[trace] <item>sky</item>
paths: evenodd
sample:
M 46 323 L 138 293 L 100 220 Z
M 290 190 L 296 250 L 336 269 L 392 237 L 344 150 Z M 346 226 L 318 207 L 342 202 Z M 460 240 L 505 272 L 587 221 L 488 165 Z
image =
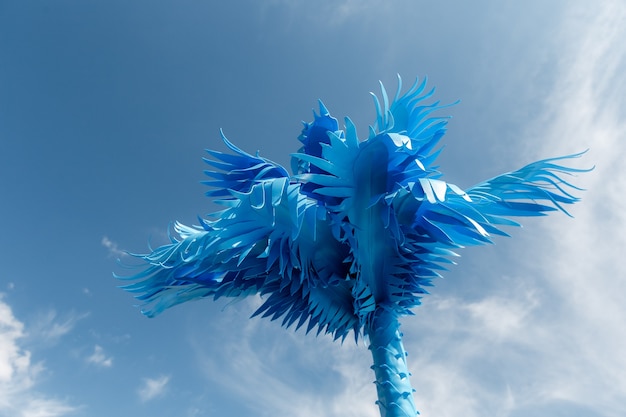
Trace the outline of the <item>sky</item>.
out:
M 202 158 L 206 148 L 224 151 L 218 129 L 241 148 L 289 167 L 289 153 L 297 151 L 301 120 L 310 121 L 319 97 L 339 120 L 350 115 L 363 138 L 376 117 L 369 91 L 378 92 L 380 79 L 392 93 L 399 73 L 408 85 L 414 78 L 427 76 L 442 103 L 461 102 L 446 110 L 451 118 L 439 164 L 445 180 L 464 187 L 543 158 L 590 150 L 573 165 L 596 170 L 572 180 L 584 189 L 581 202 L 571 208 L 572 219 L 561 213 L 538 219 L 523 219 L 524 227 L 486 247 L 468 248 L 402 326 L 417 406 L 423 417 L 563 417 L 567 416 L 616 417 L 626 416 L 626 268 L 622 261 L 626 238 L 626 67 L 626 5 L 622 0 L 499 1 L 349 0 L 306 2 L 287 0 L 213 2 L 198 0 L 53 0 L 0 0 L 0 277 L 0 417 L 148 415 L 156 417 L 253 416 L 326 417 L 377 417 L 370 355 L 365 345 L 281 328 L 278 323 L 249 317 L 262 300 L 253 297 L 236 303 L 205 300 L 178 306 L 151 320 L 142 316 L 131 295 L 119 289 L 112 272 L 122 272 L 115 260 L 165 242 L 170 221 L 192 224 L 217 207 L 204 195 Z

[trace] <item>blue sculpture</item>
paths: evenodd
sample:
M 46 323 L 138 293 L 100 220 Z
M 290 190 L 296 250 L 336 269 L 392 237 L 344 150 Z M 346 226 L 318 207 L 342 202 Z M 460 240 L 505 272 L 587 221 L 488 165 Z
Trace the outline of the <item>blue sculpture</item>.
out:
M 447 118 L 430 116 L 443 107 L 437 102 L 425 104 L 435 90 L 425 93 L 426 81 L 417 82 L 402 96 L 400 78 L 398 90 L 390 104 L 382 83 L 382 104 L 374 94 L 377 117 L 367 139 L 360 142 L 351 119 L 346 118 L 344 131 L 321 102 L 312 123 L 305 123 L 299 139 L 304 146 L 292 156 L 292 176 L 280 165 L 242 151 L 222 136 L 232 154 L 209 150 L 208 193 L 225 208 L 192 227 L 175 223 L 176 238 L 146 255 L 135 255 L 147 265 L 138 274 L 123 278 L 135 281 L 123 287 L 144 303 L 143 314 L 152 317 L 174 305 L 201 298 L 238 297 L 261 294 L 265 303 L 253 314 L 282 320 L 282 325 L 328 333 L 343 341 L 349 333 L 367 338 L 373 358 L 379 407 L 382 417 L 413 416 L 417 415 L 398 320 L 420 304 L 420 299 L 458 248 L 491 242 L 491 235 L 505 235 L 500 226 L 519 226 L 508 217 L 545 215 L 579 200 L 567 190 L 578 189 L 561 178 L 582 170 L 561 166 L 558 161 L 578 157 L 582 154 L 539 161 L 464 190 L 443 180 L 433 164 L 440 151 L 434 149 L 445 132 Z

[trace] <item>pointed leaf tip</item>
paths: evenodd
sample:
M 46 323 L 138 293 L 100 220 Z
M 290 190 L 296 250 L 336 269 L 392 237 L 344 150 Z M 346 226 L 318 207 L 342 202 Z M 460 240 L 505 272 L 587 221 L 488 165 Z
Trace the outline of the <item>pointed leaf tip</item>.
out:
M 324 104 L 323 103 L 321 99 L 318 99 L 319 109 L 321 117 L 322 116 L 327 116 L 330 114 L 328 110 Z

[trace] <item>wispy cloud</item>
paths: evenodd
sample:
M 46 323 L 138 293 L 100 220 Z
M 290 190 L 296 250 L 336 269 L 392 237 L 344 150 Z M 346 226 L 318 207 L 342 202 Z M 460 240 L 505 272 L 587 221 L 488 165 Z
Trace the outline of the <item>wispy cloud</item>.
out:
M 591 152 L 578 162 L 581 167 L 596 165 L 596 170 L 574 180 L 589 190 L 580 194 L 584 200 L 571 210 L 576 219 L 553 215 L 544 222 L 534 222 L 536 240 L 530 245 L 518 247 L 520 281 L 526 282 L 523 288 L 469 302 L 456 298 L 430 298 L 419 312 L 420 320 L 407 320 L 406 331 L 410 345 L 417 353 L 409 356 L 416 396 L 423 416 L 449 417 L 463 415 L 467 417 L 529 415 L 547 417 L 564 408 L 574 415 L 590 414 L 605 417 L 618 417 L 626 414 L 626 358 L 623 353 L 626 337 L 622 331 L 626 316 L 623 299 L 626 271 L 619 261 L 626 243 L 626 196 L 617 190 L 626 189 L 626 171 L 622 159 L 626 152 L 626 121 L 622 103 L 626 87 L 624 67 L 626 45 L 618 40 L 626 38 L 626 6 L 621 2 L 604 2 L 601 7 L 572 11 L 556 29 L 561 44 L 559 71 L 553 90 L 544 103 L 545 117 L 528 130 L 544 133 L 544 145 L 533 151 L 533 157 L 556 155 L 591 148 Z M 424 319 L 431 323 L 424 328 Z
M 43 363 L 31 363 L 31 352 L 21 347 L 21 340 L 25 337 L 24 324 L 14 316 L 11 308 L 2 298 L 0 293 L 0 415 L 26 417 L 44 416 L 49 417 L 58 417 L 67 415 L 75 411 L 75 407 L 63 401 L 49 397 L 36 391 L 35 387 L 40 373 L 43 369 Z
M 533 237 L 516 236 L 515 241 L 530 239 L 532 244 L 516 246 L 518 263 L 514 267 L 523 285 L 473 301 L 455 297 L 430 297 L 419 312 L 420 320 L 406 320 L 407 343 L 418 354 L 411 354 L 409 362 L 417 397 L 426 399 L 420 406 L 423 416 L 448 417 L 462 415 L 467 417 L 529 415 L 547 417 L 564 408 L 572 415 L 590 414 L 605 417 L 618 417 L 626 414 L 626 358 L 623 354 L 626 337 L 623 332 L 626 312 L 623 301 L 626 271 L 619 261 L 626 243 L 626 196 L 618 190 L 626 190 L 626 168 L 622 160 L 626 152 L 626 114 L 623 103 L 626 92 L 626 44 L 620 40 L 626 39 L 626 5 L 619 1 L 608 1 L 598 5 L 580 2 L 554 23 L 557 76 L 540 112 L 546 115 L 528 128 L 530 133 L 542 132 L 542 142 L 533 142 L 532 159 L 592 148 L 590 153 L 576 163 L 581 167 L 597 166 L 592 173 L 581 175 L 573 181 L 588 190 L 579 194 L 584 200 L 572 209 L 575 219 L 554 215 L 544 221 L 533 222 Z
M 170 376 L 160 376 L 156 378 L 143 378 L 142 384 L 138 390 L 138 394 L 141 401 L 144 402 L 151 400 L 164 394 L 167 386 L 170 380 Z
M 626 337 L 623 333 L 626 311 L 623 301 L 626 271 L 619 261 L 626 243 L 626 196 L 618 190 L 626 189 L 626 171 L 622 159 L 626 152 L 626 120 L 623 103 L 626 92 L 626 46 L 621 40 L 626 38 L 626 4 L 610 0 L 600 6 L 583 3 L 569 9 L 561 21 L 555 21 L 555 42 L 558 46 L 558 74 L 542 109 L 546 116 L 528 128 L 532 132 L 542 132 L 542 144 L 533 143 L 533 158 L 592 149 L 577 165 L 584 167 L 596 165 L 595 171 L 582 175 L 573 182 L 588 189 L 580 194 L 584 200 L 572 209 L 575 219 L 554 215 L 544 221 L 533 222 L 533 237 L 516 236 L 515 241 L 527 239 L 533 244 L 515 246 L 517 251 L 515 268 L 521 287 L 511 287 L 501 294 L 488 292 L 482 299 L 468 301 L 461 297 L 430 297 L 419 312 L 420 320 L 406 320 L 405 331 L 410 349 L 409 363 L 417 398 L 427 399 L 419 406 L 423 416 L 449 417 L 463 415 L 467 417 L 529 415 L 547 417 L 566 409 L 567 414 L 615 417 L 626 415 L 626 358 L 623 354 Z
M 87 362 L 101 367 L 111 367 L 113 363 L 113 358 L 109 356 L 105 355 L 104 350 L 101 346 L 95 345 L 93 353 L 88 357 L 86 359 Z
M 111 240 L 106 236 L 104 236 L 101 240 L 101 244 L 106 248 L 108 249 L 109 256 L 115 258 L 121 258 L 124 256 L 126 256 L 126 252 L 125 252 L 118 247 L 117 243 Z
M 592 149 L 590 153 L 575 163 L 581 167 L 597 166 L 592 173 L 581 175 L 572 182 L 589 190 L 578 193 L 584 200 L 571 210 L 576 219 L 555 215 L 545 221 L 533 221 L 532 237 L 520 235 L 515 238 L 516 264 L 507 266 L 519 274 L 518 283 L 498 294 L 494 285 L 486 286 L 485 298 L 469 301 L 461 297 L 429 297 L 418 313 L 422 320 L 407 320 L 404 327 L 410 354 L 409 362 L 418 405 L 423 416 L 507 417 L 520 415 L 551 416 L 558 410 L 573 415 L 591 414 L 604 417 L 618 417 L 626 414 L 626 358 L 623 353 L 626 337 L 622 331 L 626 313 L 623 303 L 626 271 L 619 261 L 626 243 L 626 169 L 622 159 L 626 152 L 626 115 L 623 104 L 626 93 L 626 33 L 626 4 L 610 0 L 600 6 L 581 2 L 567 11 L 562 20 L 555 21 L 553 47 L 559 50 L 556 80 L 541 109 L 545 117 L 528 127 L 530 133 L 542 132 L 542 142 L 530 141 L 534 158 Z M 524 239 L 532 239 L 532 245 L 524 245 Z
M 517 407 L 529 401 L 539 402 L 544 399 L 536 392 L 525 392 L 526 396 L 520 395 L 519 388 L 529 385 L 529 380 L 534 380 L 538 360 L 544 361 L 543 352 L 554 347 L 555 333 L 545 332 L 544 301 L 531 290 L 534 284 L 526 282 L 502 293 L 495 293 L 475 301 L 467 301 L 461 297 L 449 296 L 445 297 L 431 296 L 419 312 L 419 320 L 406 319 L 403 327 L 409 356 L 409 367 L 413 375 L 412 381 L 416 392 L 415 397 L 424 416 L 440 416 L 449 417 L 463 415 L 471 417 L 490 416 L 508 416 Z
M 51 345 L 55 344 L 64 336 L 72 331 L 79 321 L 89 316 L 89 313 L 82 313 L 70 312 L 60 316 L 56 310 L 52 309 L 44 313 L 39 315 L 30 326 L 29 339 L 35 340 L 40 343 Z
M 304 335 L 304 331 L 295 332 L 281 328 L 277 323 L 256 319 L 248 320 L 248 311 L 259 302 L 254 298 L 240 303 L 237 309 L 226 308 L 221 314 L 220 320 L 212 324 L 211 331 L 191 334 L 191 342 L 204 375 L 214 384 L 224 388 L 235 398 L 241 399 L 240 409 L 264 410 L 265 415 L 287 415 L 295 417 L 312 417 L 322 415 L 330 417 L 376 417 L 380 415 L 375 402 L 375 389 L 372 383 L 374 376 L 370 369 L 369 352 L 361 343 L 356 347 L 351 340 L 343 344 L 333 342 L 331 337 Z M 203 342 L 201 334 L 220 334 L 220 348 L 207 348 L 207 344 Z M 232 330 L 232 322 L 238 322 L 237 332 Z
M 619 370 L 626 369 L 626 357 L 623 353 L 626 337 L 623 331 L 626 314 L 623 299 L 626 271 L 620 261 L 626 242 L 626 196 L 621 190 L 626 189 L 626 165 L 622 162 L 626 151 L 626 112 L 623 107 L 626 94 L 626 27 L 626 3 L 619 1 L 610 1 L 573 10 L 560 36 L 570 47 L 562 52 L 560 64 L 561 73 L 547 102 L 552 122 L 547 133 L 546 149 L 592 148 L 585 158 L 588 165 L 595 164 L 597 169 L 580 179 L 587 190 L 582 196 L 584 201 L 574 211 L 575 221 L 558 220 L 545 225 L 548 235 L 554 238 L 547 242 L 555 249 L 537 251 L 538 262 L 562 302 L 565 313 L 572 319 L 558 330 L 569 342 L 554 364 L 559 370 L 551 377 L 552 387 L 546 387 L 546 395 L 576 402 L 583 401 L 592 407 L 603 410 L 608 417 L 626 415 L 626 375 Z

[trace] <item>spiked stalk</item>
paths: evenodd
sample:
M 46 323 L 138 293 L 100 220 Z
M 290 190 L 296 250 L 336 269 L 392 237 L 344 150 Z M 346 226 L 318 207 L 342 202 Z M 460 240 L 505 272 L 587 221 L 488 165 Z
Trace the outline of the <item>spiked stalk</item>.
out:
M 372 367 L 376 377 L 375 384 L 377 389 L 378 399 L 377 403 L 382 417 L 414 417 L 419 414 L 414 404 L 413 391 L 409 379 L 410 374 L 407 367 L 406 354 L 402 342 L 402 334 L 399 329 L 400 325 L 397 314 L 392 309 L 385 306 L 378 306 L 375 311 L 369 325 L 368 332 L 370 344 L 369 349 L 372 354 L 374 363 Z

